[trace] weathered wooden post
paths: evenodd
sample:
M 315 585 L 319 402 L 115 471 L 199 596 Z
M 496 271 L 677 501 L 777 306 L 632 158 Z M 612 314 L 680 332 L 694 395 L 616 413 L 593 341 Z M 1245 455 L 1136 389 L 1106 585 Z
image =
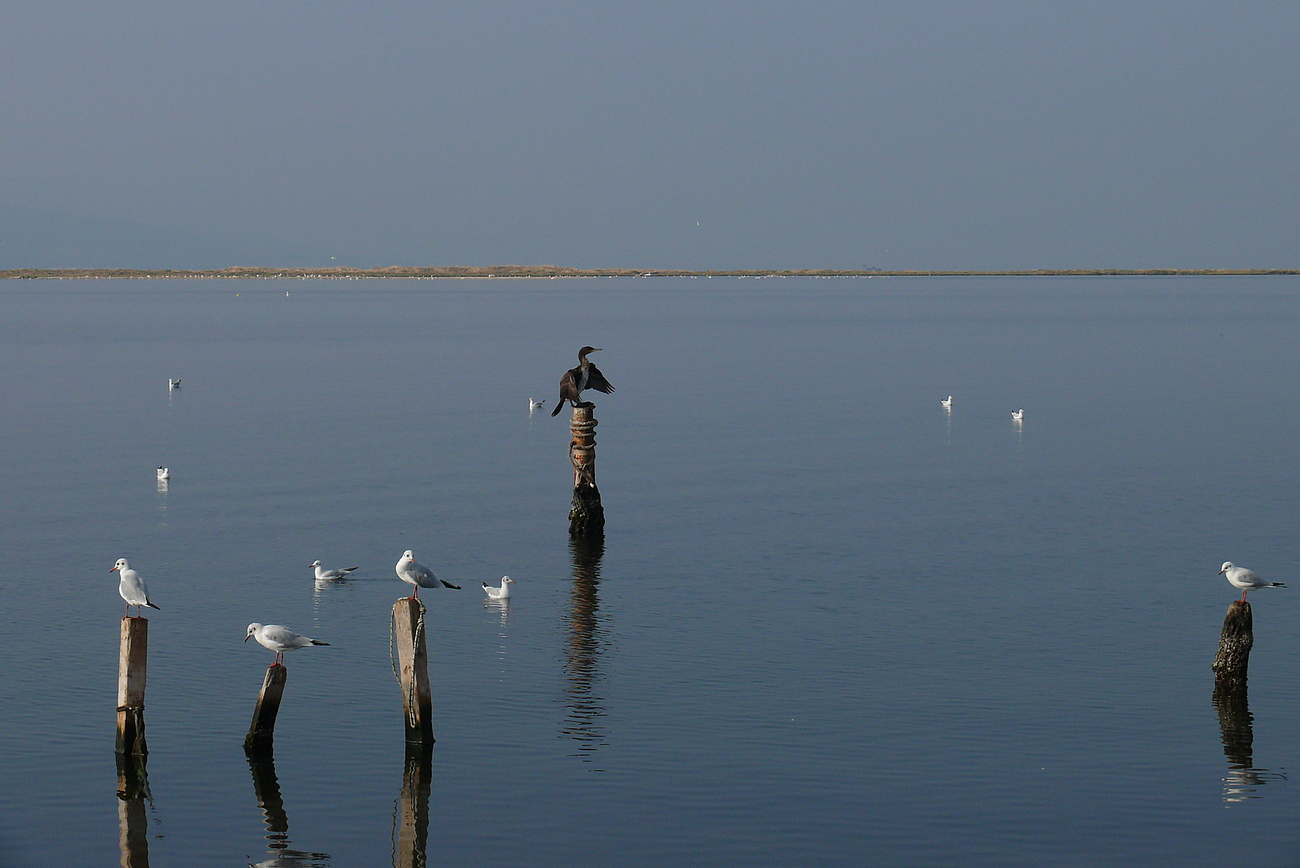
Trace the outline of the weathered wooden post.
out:
M 275 663 L 268 668 L 258 697 L 250 727 L 244 742 L 245 752 L 270 750 L 273 745 L 274 727 L 287 677 L 287 669 L 282 663 Z
M 116 753 L 143 756 L 147 755 L 145 735 L 144 706 L 147 666 L 148 620 L 140 617 L 124 617 L 121 622 L 119 653 L 119 671 L 117 705 L 117 724 Z
M 1216 688 L 1237 689 L 1246 687 L 1249 656 L 1253 641 L 1253 621 L 1250 603 L 1236 599 L 1230 604 L 1222 628 L 1219 648 L 1212 666 L 1215 677 Z
M 398 664 L 398 678 L 402 693 L 405 720 L 406 740 L 409 744 L 433 744 L 432 699 L 427 669 L 427 654 L 424 624 L 425 609 L 418 599 L 407 597 L 395 601 L 392 615 L 396 640 Z
M 397 834 L 396 868 L 424 868 L 427 864 L 427 845 L 429 818 L 429 801 L 431 789 L 431 766 L 433 747 L 431 743 L 407 743 L 403 781 L 399 796 L 399 824 Z
M 595 471 L 595 442 L 594 431 L 598 423 L 594 416 L 594 403 L 573 404 L 571 427 L 573 438 L 569 448 L 569 457 L 574 469 L 574 490 L 569 517 L 570 521 L 569 534 L 571 538 L 586 539 L 603 537 L 605 519 L 599 491 L 596 484 Z

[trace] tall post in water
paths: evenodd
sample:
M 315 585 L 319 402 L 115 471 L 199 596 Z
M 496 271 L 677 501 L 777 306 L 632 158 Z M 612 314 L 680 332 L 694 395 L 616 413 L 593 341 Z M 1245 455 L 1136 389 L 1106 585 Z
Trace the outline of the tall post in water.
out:
M 427 654 L 424 624 L 424 608 L 417 598 L 408 597 L 397 600 L 392 611 L 397 650 L 398 681 L 401 687 L 405 719 L 406 740 L 408 744 L 433 744 L 432 699 L 427 669 Z
M 596 485 L 595 463 L 596 457 L 594 431 L 598 423 L 594 416 L 594 403 L 573 404 L 571 425 L 572 441 L 569 448 L 569 457 L 574 469 L 574 489 L 569 517 L 570 521 L 569 534 L 572 539 L 602 539 L 605 520 L 599 491 Z
M 251 724 L 244 743 L 246 753 L 270 750 L 273 746 L 274 727 L 287 678 L 287 669 L 282 663 L 275 663 L 267 669 L 262 687 L 259 693 Z
M 399 795 L 399 807 L 396 818 L 398 823 L 395 864 L 396 868 L 424 868 L 427 864 L 427 846 L 429 819 L 429 804 L 431 789 L 431 766 L 433 747 L 431 743 L 407 743 L 405 755 L 405 766 L 402 785 Z
M 128 617 L 122 618 L 120 635 L 116 750 L 119 754 L 141 756 L 147 755 L 145 736 L 144 705 L 147 667 L 148 621 L 144 617 Z
M 1250 651 L 1253 644 L 1253 619 L 1250 603 L 1237 599 L 1230 604 L 1222 628 L 1219 649 L 1212 665 L 1217 689 L 1234 690 L 1245 689 L 1247 682 L 1247 673 Z

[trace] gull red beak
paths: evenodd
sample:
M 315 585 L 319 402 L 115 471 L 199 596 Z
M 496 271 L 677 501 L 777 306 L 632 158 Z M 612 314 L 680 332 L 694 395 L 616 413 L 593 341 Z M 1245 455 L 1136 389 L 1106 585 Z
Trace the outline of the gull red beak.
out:
M 116 566 L 112 568 L 111 567 L 110 572 L 117 571 L 118 569 Z
M 247 634 L 244 640 L 243 641 L 247 642 L 250 637 L 251 639 L 251 635 L 253 634 Z

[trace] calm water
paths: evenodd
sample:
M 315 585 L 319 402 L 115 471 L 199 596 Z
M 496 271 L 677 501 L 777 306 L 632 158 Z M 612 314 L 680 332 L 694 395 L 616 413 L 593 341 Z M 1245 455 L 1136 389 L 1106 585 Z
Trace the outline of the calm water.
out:
M 147 857 L 153 865 L 503 865 L 1294 865 L 1300 862 L 1300 652 L 1296 477 L 1300 404 L 1300 281 L 1207 279 L 8 282 L 0 288 L 4 588 L 11 627 L 0 635 L 0 682 L 8 719 L 0 734 L 0 865 L 112 865 L 120 854 L 113 734 L 120 599 L 109 566 L 126 555 L 163 611 L 151 613 L 148 731 Z M 387 651 L 397 558 L 405 548 L 465 590 L 427 593 L 437 744 L 429 763 L 406 765 L 398 690 Z M 558 378 L 585 342 L 618 392 L 598 397 L 599 481 L 609 521 L 603 552 L 569 547 L 567 417 L 549 418 Z M 1215 708 L 1209 667 L 1232 590 L 1216 572 L 1229 559 L 1294 587 L 1259 593 L 1248 707 Z M 251 768 L 240 746 L 270 652 L 242 640 L 249 621 L 279 622 L 332 644 L 292 654 L 273 762 Z M 427 827 L 400 833 L 404 775 L 429 780 Z M 316 589 L 307 563 L 361 567 L 351 580 Z M 508 607 L 485 604 L 477 582 L 517 578 Z M 157 464 L 173 472 L 166 493 L 154 483 Z M 547 410 L 529 417 L 527 397 L 547 398 Z

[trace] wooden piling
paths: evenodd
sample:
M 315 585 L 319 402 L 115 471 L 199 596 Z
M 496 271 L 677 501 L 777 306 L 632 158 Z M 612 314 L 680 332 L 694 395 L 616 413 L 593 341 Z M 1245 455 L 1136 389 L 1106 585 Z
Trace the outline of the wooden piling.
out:
M 573 437 L 569 450 L 569 457 L 574 469 L 574 488 L 569 517 L 570 521 L 569 534 L 572 539 L 591 539 L 603 537 L 605 519 L 599 491 L 596 484 L 595 463 L 596 459 L 594 431 L 598 423 L 594 416 L 594 402 L 573 405 L 570 429 Z
M 148 620 L 141 617 L 124 617 L 121 622 L 119 653 L 119 671 L 117 705 L 117 722 L 116 753 L 147 756 L 145 734 L 144 707 L 147 667 Z
M 147 759 L 144 755 L 118 752 L 116 756 L 118 779 L 117 795 L 118 799 L 119 843 L 120 865 L 124 868 L 148 868 L 148 823 L 145 802 L 150 799 L 146 767 Z
M 407 743 L 403 781 L 399 796 L 399 821 L 395 864 L 396 868 L 424 868 L 427 864 L 427 844 L 429 820 L 429 803 L 431 788 L 431 767 L 433 748 L 432 744 Z
M 287 677 L 287 669 L 283 664 L 277 663 L 268 668 L 258 697 L 250 727 L 244 742 L 245 751 L 269 750 L 273 744 L 274 727 Z
M 394 605 L 393 616 L 398 661 L 399 681 L 402 692 L 407 742 L 432 745 L 434 741 L 432 714 L 432 698 L 427 669 L 427 653 L 424 624 L 424 608 L 417 598 L 399 598 Z
M 1253 644 L 1253 621 L 1251 608 L 1248 602 L 1238 600 L 1232 602 L 1228 608 L 1221 633 L 1219 648 L 1212 667 L 1215 677 L 1216 686 L 1232 689 L 1245 686 L 1247 682 L 1247 673 L 1250 650 Z

